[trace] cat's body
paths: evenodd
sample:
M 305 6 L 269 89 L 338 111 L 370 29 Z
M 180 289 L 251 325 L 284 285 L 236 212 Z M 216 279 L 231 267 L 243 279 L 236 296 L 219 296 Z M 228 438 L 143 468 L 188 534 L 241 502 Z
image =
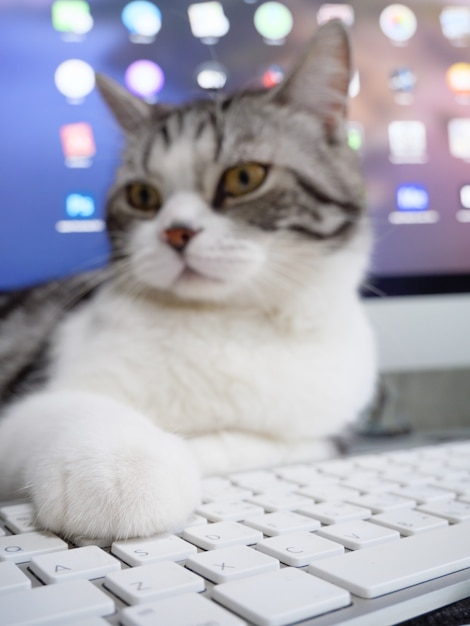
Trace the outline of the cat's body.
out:
M 328 436 L 338 431 L 364 407 L 373 392 L 375 377 L 374 345 L 356 292 L 366 266 L 369 236 L 357 161 L 345 142 L 344 107 L 350 72 L 348 42 L 341 26 L 332 23 L 321 30 L 309 54 L 282 87 L 269 94 L 246 94 L 220 104 L 208 102 L 173 110 L 161 107 L 152 110 L 102 79 L 101 89 L 130 139 L 108 206 L 108 226 L 117 259 L 103 284 L 65 316 L 50 335 L 47 322 L 46 381 L 40 389 L 9 405 L 0 425 L 0 495 L 12 496 L 25 488 L 36 505 L 41 523 L 58 532 L 106 539 L 158 532 L 180 525 L 199 499 L 198 472 L 214 473 L 324 455 Z M 10 390 L 16 374 L 4 383 Z

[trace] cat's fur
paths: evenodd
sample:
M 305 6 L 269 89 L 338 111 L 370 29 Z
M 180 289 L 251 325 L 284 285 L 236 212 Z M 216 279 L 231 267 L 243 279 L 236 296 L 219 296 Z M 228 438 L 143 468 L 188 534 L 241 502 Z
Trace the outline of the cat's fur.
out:
M 324 455 L 327 437 L 341 429 L 370 400 L 375 380 L 374 344 L 356 293 L 366 267 L 369 239 L 363 187 L 356 156 L 347 146 L 345 120 L 351 65 L 348 37 L 340 23 L 332 22 L 318 30 L 311 47 L 285 81 L 269 92 L 243 93 L 222 101 L 206 101 L 180 107 L 148 106 L 102 76 L 99 87 L 129 139 L 109 200 L 107 218 L 114 258 L 101 285 L 101 274 L 38 288 L 18 296 L 25 306 L 15 307 L 4 297 L 0 304 L 9 309 L 0 343 L 1 384 L 7 404 L 0 425 L 0 497 L 28 496 L 35 503 L 40 524 L 64 535 L 109 539 L 161 532 L 179 526 L 198 502 L 200 473 L 214 473 Z M 237 198 L 226 194 L 220 183 L 226 169 L 246 162 L 264 164 L 268 175 L 258 188 Z M 163 204 L 155 216 L 144 217 L 131 208 L 122 187 L 131 181 L 147 181 L 159 189 Z M 168 244 L 166 231 L 183 226 L 195 234 L 181 252 Z M 29 394 L 17 384 L 41 355 L 43 379 L 26 378 Z M 83 294 L 89 295 L 67 313 L 62 304 L 76 303 Z

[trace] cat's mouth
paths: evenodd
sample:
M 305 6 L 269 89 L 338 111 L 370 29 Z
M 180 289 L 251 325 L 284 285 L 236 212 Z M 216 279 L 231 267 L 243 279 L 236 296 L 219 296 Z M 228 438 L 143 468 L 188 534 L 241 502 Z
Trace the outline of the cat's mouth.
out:
M 180 274 L 177 279 L 178 282 L 191 282 L 189 283 L 204 282 L 217 283 L 221 284 L 223 281 L 220 279 L 210 276 L 192 268 L 186 265 Z

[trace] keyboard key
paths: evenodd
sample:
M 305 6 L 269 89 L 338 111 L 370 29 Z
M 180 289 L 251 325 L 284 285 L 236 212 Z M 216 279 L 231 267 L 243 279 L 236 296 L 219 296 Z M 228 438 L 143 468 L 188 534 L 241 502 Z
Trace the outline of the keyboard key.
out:
M 322 473 L 340 478 L 344 478 L 350 475 L 355 469 L 355 462 L 351 459 L 332 459 L 334 460 L 329 460 L 318 463 L 316 466 Z
M 35 520 L 36 515 L 33 505 L 30 503 L 23 503 L 15 505 L 11 505 L 0 508 L 0 515 L 5 521 L 8 528 L 14 533 L 22 533 L 33 532 L 40 529 Z
M 224 547 L 229 547 L 235 545 L 251 545 L 256 543 L 264 537 L 261 532 L 236 522 L 219 522 L 202 527 L 194 527 L 184 530 L 183 537 L 197 546 L 206 550 L 211 550 Z
M 316 559 L 323 558 L 343 553 L 344 549 L 343 546 L 318 536 L 316 534 L 298 531 L 268 538 L 260 541 L 255 548 L 275 558 L 288 565 L 296 567 L 302 567 L 307 565 Z
M 275 536 L 289 532 L 298 531 L 313 531 L 318 529 L 322 526 L 319 521 L 299 514 L 291 511 L 279 511 L 248 519 L 243 524 L 260 531 L 264 534 L 270 536 Z
M 443 500 L 451 500 L 455 497 L 453 493 L 446 490 L 428 485 L 423 485 L 421 486 L 414 486 L 402 488 L 398 490 L 389 490 L 393 493 L 402 497 L 409 498 L 415 501 L 419 504 L 423 504 Z
M 207 488 L 204 492 L 202 498 L 204 502 L 222 502 L 227 501 L 242 500 L 249 497 L 253 495 L 252 491 L 238 486 L 229 484 L 222 492 L 217 489 L 212 492 Z
M 258 470 L 252 471 L 242 472 L 230 475 L 230 480 L 240 487 L 251 490 L 252 492 L 257 493 L 274 490 L 293 489 L 292 483 L 279 479 L 273 472 L 266 470 Z
M 420 506 L 418 510 L 433 515 L 445 518 L 447 520 L 451 523 L 459 523 L 465 521 L 470 520 L 470 503 L 467 503 L 459 501 L 452 501 L 450 502 L 437 502 L 430 504 Z
M 400 532 L 372 524 L 366 521 L 352 521 L 323 527 L 315 534 L 341 544 L 346 548 L 353 550 L 365 548 L 389 541 L 395 541 L 400 539 Z
M 438 481 L 434 481 L 434 486 L 439 488 L 453 492 L 458 495 L 470 494 L 470 478 L 450 478 L 446 476 L 446 477 Z
M 344 480 L 341 484 L 348 488 L 356 490 L 363 493 L 375 493 L 379 492 L 390 491 L 394 488 L 398 488 L 401 484 L 395 481 L 391 481 L 379 476 L 374 476 L 352 477 Z
M 189 528 L 193 526 L 207 525 L 208 523 L 207 519 L 203 517 L 193 513 L 179 529 L 173 532 L 180 534 L 185 530 L 183 529 Z
M 323 484 L 319 483 L 308 486 L 297 491 L 301 495 L 309 497 L 318 502 L 324 502 L 337 501 L 359 495 L 359 490 L 349 488 L 335 483 Z
M 166 626 L 246 626 L 245 622 L 215 603 L 202 596 L 191 593 L 160 600 L 158 602 L 126 608 L 120 614 L 120 623 L 124 626 L 154 626 L 158 624 Z
M 55 552 L 68 549 L 68 544 L 60 539 L 52 533 L 44 531 L 0 537 L 0 561 L 10 561 L 16 563 L 20 563 L 30 561 L 32 557 L 37 555 L 51 552 Z
M 273 470 L 276 475 L 284 480 L 300 486 L 315 483 L 319 478 L 323 476 L 314 466 L 299 464 Z
M 153 538 L 116 541 L 111 545 L 111 553 L 132 567 L 161 561 L 183 561 L 189 556 L 196 552 L 196 547 L 174 535 L 160 535 Z
M 369 521 L 398 531 L 403 535 L 408 536 L 446 526 L 448 524 L 447 520 L 414 510 L 404 509 L 403 510 L 393 511 L 373 516 Z
M 88 546 L 68 550 L 63 552 L 43 555 L 35 557 L 31 560 L 30 569 L 36 576 L 46 584 L 55 583 L 59 583 L 71 580 L 86 579 L 90 580 L 102 577 L 111 572 L 116 571 L 121 569 L 121 562 L 108 554 L 97 546 Z
M 26 590 L 31 588 L 31 581 L 14 563 L 8 562 L 0 562 L 0 596 L 11 591 Z
M 348 502 L 360 506 L 370 509 L 374 513 L 381 513 L 393 510 L 407 508 L 412 508 L 416 503 L 412 500 L 388 493 L 374 493 L 372 494 L 366 494 L 352 498 L 348 498 Z
M 251 503 L 258 505 L 268 512 L 293 510 L 313 503 L 312 499 L 299 494 L 280 492 L 270 492 L 248 498 Z
M 212 522 L 227 521 L 243 521 L 247 518 L 264 513 L 264 509 L 261 507 L 251 503 L 242 501 L 228 501 L 226 502 L 213 502 L 201 505 L 196 509 L 196 513 L 205 517 Z
M 279 561 L 273 558 L 246 546 L 233 546 L 233 547 L 199 553 L 188 559 L 186 563 L 186 567 L 215 583 L 221 583 L 236 579 L 279 569 Z
M 258 626 L 284 626 L 350 605 L 350 596 L 348 592 L 299 570 L 292 568 L 284 568 L 278 571 L 227 583 L 216 586 L 213 591 L 213 598 L 218 602 Z
M 332 524 L 359 519 L 366 519 L 370 517 L 372 513 L 369 509 L 344 502 L 325 502 L 318 504 L 300 508 L 298 513 L 314 518 L 325 524 Z
M 363 598 L 373 598 L 389 593 L 470 567 L 470 521 L 410 537 L 395 542 L 381 545 L 369 550 L 360 550 L 336 557 L 321 560 L 310 565 L 307 571 L 340 585 Z
M 201 592 L 205 590 L 205 582 L 201 577 L 173 562 L 161 562 L 123 570 L 109 575 L 105 578 L 104 587 L 129 604 L 139 604 L 178 594 L 194 591 Z
M 88 581 L 79 580 L 58 585 L 49 585 L 38 587 L 28 591 L 18 591 L 6 596 L 0 596 L 0 626 L 60 626 L 87 618 L 104 616 L 112 614 L 116 608 L 112 599 Z

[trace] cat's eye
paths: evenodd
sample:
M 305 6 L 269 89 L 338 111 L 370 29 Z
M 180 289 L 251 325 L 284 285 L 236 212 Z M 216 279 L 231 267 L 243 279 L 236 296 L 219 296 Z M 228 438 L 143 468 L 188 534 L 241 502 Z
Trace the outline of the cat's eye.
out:
M 255 190 L 262 184 L 266 177 L 267 173 L 267 166 L 257 163 L 242 163 L 226 170 L 221 180 L 220 190 L 227 196 L 236 197 L 249 193 Z
M 136 209 L 146 216 L 152 216 L 157 212 L 161 205 L 161 198 L 159 193 L 156 188 L 149 184 L 142 182 L 134 182 L 126 185 L 125 190 L 128 203 L 135 209 Z

